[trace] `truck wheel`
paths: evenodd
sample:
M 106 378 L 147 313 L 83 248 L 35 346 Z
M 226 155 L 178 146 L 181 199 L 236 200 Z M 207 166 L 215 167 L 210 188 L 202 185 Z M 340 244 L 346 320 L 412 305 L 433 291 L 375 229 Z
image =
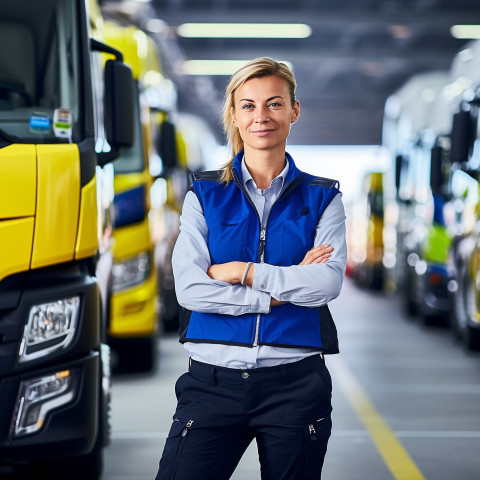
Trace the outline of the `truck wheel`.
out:
M 467 323 L 467 318 L 468 314 L 466 309 L 465 292 L 466 270 L 464 263 L 460 257 L 456 261 L 457 265 L 455 279 L 457 285 L 457 289 L 452 295 L 451 330 L 456 340 L 462 341 L 463 331 Z
M 415 300 L 416 294 L 415 290 L 416 288 L 416 281 L 415 276 L 409 267 L 406 272 L 406 281 L 404 294 L 405 296 L 405 304 L 406 310 L 409 315 L 413 317 L 418 314 L 418 306 Z
M 454 334 L 464 345 L 468 350 L 480 350 L 480 329 L 476 328 L 469 324 L 469 319 L 477 315 L 477 312 L 474 287 L 469 280 L 466 266 L 463 262 L 458 268 L 458 277 L 457 275 L 458 288 L 453 298 L 453 304 L 452 327 Z
M 46 473 L 45 478 L 49 480 L 63 480 L 67 479 L 72 480 L 100 480 L 103 468 L 103 452 L 102 443 L 99 435 L 92 451 L 89 454 L 72 457 L 46 460 Z
M 137 372 L 153 372 L 156 366 L 157 356 L 157 335 L 150 337 L 145 337 L 125 340 L 116 344 L 115 349 L 117 354 L 118 360 L 116 371 L 124 373 Z
M 156 360 L 156 336 L 152 337 L 135 339 L 129 357 L 129 369 L 136 372 L 151 372 L 154 368 Z
M 464 337 L 466 347 L 470 350 L 475 351 L 479 351 L 480 349 L 480 329 L 475 328 L 471 326 L 467 326 L 467 330 L 465 333 L 465 339 Z

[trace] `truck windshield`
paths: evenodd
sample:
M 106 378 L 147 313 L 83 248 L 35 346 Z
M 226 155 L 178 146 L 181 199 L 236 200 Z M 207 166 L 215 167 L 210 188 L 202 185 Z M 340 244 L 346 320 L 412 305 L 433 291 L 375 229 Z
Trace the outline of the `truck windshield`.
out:
M 10 2 L 0 2 L 0 93 L 0 138 L 11 143 L 55 143 L 79 140 L 79 114 L 80 96 L 79 45 L 76 20 L 77 16 L 75 0 L 17 0 Z

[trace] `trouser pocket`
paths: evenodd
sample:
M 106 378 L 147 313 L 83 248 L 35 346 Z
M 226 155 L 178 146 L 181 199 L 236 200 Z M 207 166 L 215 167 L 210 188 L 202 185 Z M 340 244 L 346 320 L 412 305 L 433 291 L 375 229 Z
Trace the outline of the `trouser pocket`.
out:
M 331 415 L 316 419 L 304 427 L 305 445 L 305 480 L 320 480 L 325 454 L 326 454 L 328 441 L 331 433 L 332 426 Z
M 191 419 L 175 418 L 174 419 L 168 435 L 159 465 L 159 469 L 155 480 L 172 480 L 175 478 L 175 474 L 183 447 L 187 439 L 189 432 L 193 425 L 194 421 Z

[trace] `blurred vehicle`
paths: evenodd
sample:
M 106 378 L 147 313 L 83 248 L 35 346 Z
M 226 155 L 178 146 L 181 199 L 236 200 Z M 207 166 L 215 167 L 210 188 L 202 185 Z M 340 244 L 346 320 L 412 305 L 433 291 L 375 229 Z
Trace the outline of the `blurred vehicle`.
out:
M 180 217 L 184 197 L 189 187 L 188 171 L 186 167 L 187 161 L 186 142 L 167 111 L 157 110 L 155 117 L 158 128 L 157 146 L 162 163 L 162 172 L 152 191 L 152 214 L 155 219 L 154 223 L 157 227 L 156 236 L 155 261 L 158 266 L 159 276 L 159 286 L 163 328 L 167 331 L 172 331 L 178 329 L 179 307 L 176 297 L 171 258 L 176 239 L 179 233 Z
M 152 55 L 148 57 L 150 64 L 149 70 L 142 78 L 146 100 L 150 108 L 150 115 L 155 148 L 155 153 L 150 159 L 150 172 L 155 179 L 150 190 L 150 203 L 149 216 L 154 248 L 154 262 L 157 269 L 161 329 L 168 331 L 176 330 L 178 326 L 179 306 L 176 298 L 171 260 L 172 252 L 179 232 L 180 218 L 184 198 L 191 184 L 190 173 L 206 168 L 215 155 L 218 144 L 206 122 L 197 116 L 178 111 L 176 84 L 166 76 L 163 67 L 163 60 L 169 67 L 172 75 L 172 63 L 178 62 L 180 53 L 173 35 L 164 35 L 167 29 L 152 28 L 152 10 L 147 3 L 104 2 L 101 7 L 105 15 L 112 19 L 118 24 L 128 24 L 135 25 L 143 32 L 150 32 L 146 37 L 150 51 L 154 49 L 152 45 L 153 41 L 161 56 L 155 55 L 156 65 L 151 64 Z M 156 18 L 155 24 L 164 26 L 160 20 Z
M 18 478 L 79 479 L 97 479 L 101 476 L 103 447 L 109 443 L 110 375 L 110 351 L 106 343 L 112 261 L 110 246 L 113 214 L 113 169 L 110 162 L 133 141 L 130 101 L 133 87 L 131 72 L 119 58 L 119 53 L 100 42 L 102 20 L 96 2 L 82 0 L 20 0 L 0 3 L 0 39 L 3 47 L 0 53 L 0 358 L 0 471 Z M 109 51 L 117 57 L 105 63 L 105 75 L 100 53 Z
M 149 124 L 148 129 L 143 128 L 143 149 L 149 160 L 145 164 L 145 177 L 150 176 L 150 185 L 147 192 L 147 212 L 153 252 L 151 259 L 151 274 L 156 276 L 157 290 L 155 294 L 158 309 L 157 324 L 159 331 L 177 329 L 179 308 L 176 297 L 171 264 L 171 255 L 178 232 L 180 215 L 184 196 L 189 186 L 187 167 L 185 138 L 178 132 L 176 119 L 177 111 L 177 92 L 175 84 L 164 74 L 162 61 L 165 56 L 165 49 L 148 27 L 153 12 L 146 2 L 102 2 L 102 12 L 119 28 L 129 29 L 135 38 L 130 40 L 129 57 L 139 67 L 138 84 L 141 90 L 142 104 L 142 125 Z M 120 362 L 128 368 L 129 346 L 132 342 L 127 340 L 135 332 L 126 330 L 124 332 L 112 333 L 111 337 L 121 357 L 125 357 L 126 362 Z M 123 326 L 128 328 L 127 314 Z M 170 57 L 174 53 L 169 50 L 166 57 Z M 133 46 L 133 42 L 137 42 L 137 52 Z M 123 315 L 119 310 L 118 320 Z M 117 39 L 126 45 L 125 40 Z M 142 356 L 147 360 L 145 352 Z
M 106 40 L 123 54 L 125 63 L 131 67 L 135 81 L 133 105 L 134 129 L 134 145 L 124 150 L 114 165 L 115 177 L 115 220 L 113 253 L 114 257 L 111 310 L 111 315 L 108 331 L 109 343 L 116 354 L 117 366 L 118 371 L 150 371 L 155 367 L 158 347 L 159 325 L 158 273 L 154 260 L 155 241 L 152 224 L 150 193 L 155 179 L 150 170 L 150 161 L 156 154 L 153 141 L 152 121 L 146 91 L 150 88 L 148 76 L 153 77 L 160 69 L 158 55 L 152 40 L 143 32 L 134 26 L 125 26 L 109 21 L 104 24 L 104 32 Z
M 348 248 L 350 274 L 359 285 L 378 290 L 383 290 L 384 274 L 384 268 L 383 264 L 384 250 L 383 236 L 384 224 L 383 172 L 370 172 L 365 175 L 360 195 L 355 199 L 350 208 L 350 217 L 348 225 L 349 231 L 348 237 L 349 241 Z
M 385 109 L 384 134 L 384 143 L 391 150 L 395 184 L 397 213 L 393 226 L 388 227 L 396 232 L 388 238 L 394 237 L 394 269 L 393 282 L 403 297 L 407 311 L 412 315 L 419 314 L 425 323 L 434 323 L 447 319 L 451 309 L 448 285 L 451 275 L 448 267 L 449 249 L 451 242 L 451 235 L 445 223 L 443 211 L 444 205 L 447 200 L 445 191 L 441 185 L 442 167 L 438 161 L 435 180 L 438 184 L 432 190 L 432 149 L 445 128 L 448 128 L 448 112 L 439 112 L 434 108 L 435 100 L 448 82 L 448 74 L 444 72 L 432 72 L 414 76 L 397 92 L 388 98 Z
M 451 320 L 453 333 L 470 349 L 480 350 L 480 212 L 479 187 L 480 174 L 479 131 L 480 79 L 480 40 L 470 43 L 458 53 L 452 64 L 451 103 L 454 112 L 451 135 L 451 148 L 443 153 L 449 156 L 452 163 L 452 173 L 448 183 L 452 194 L 451 208 L 454 219 L 454 238 L 451 251 L 451 266 L 454 271 L 454 278 L 451 285 L 453 308 Z
M 157 180 L 158 186 L 152 199 L 152 203 L 159 203 L 152 213 L 160 217 L 161 221 L 155 223 L 163 228 L 159 233 L 159 240 L 156 245 L 155 257 L 160 271 L 160 286 L 163 322 L 165 330 L 170 331 L 177 330 L 179 325 L 179 306 L 176 298 L 171 260 L 173 250 L 179 231 L 180 217 L 185 196 L 191 184 L 190 173 L 205 169 L 214 159 L 218 144 L 206 122 L 194 115 L 181 112 L 173 112 L 169 114 L 163 113 L 157 118 L 160 125 L 158 144 L 158 150 L 163 164 L 162 183 Z

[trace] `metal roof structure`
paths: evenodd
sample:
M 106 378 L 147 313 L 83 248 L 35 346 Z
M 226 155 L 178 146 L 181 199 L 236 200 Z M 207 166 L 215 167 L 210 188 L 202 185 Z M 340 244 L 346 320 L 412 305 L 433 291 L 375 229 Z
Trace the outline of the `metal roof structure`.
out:
M 181 65 L 184 60 L 207 59 L 245 60 L 264 55 L 292 63 L 298 84 L 297 96 L 302 103 L 301 117 L 292 130 L 289 140 L 290 144 L 348 145 L 381 143 L 382 120 L 385 100 L 413 75 L 422 72 L 448 70 L 455 55 L 468 40 L 453 37 L 450 30 L 454 24 L 480 24 L 480 2 L 468 0 L 198 0 L 152 0 L 148 8 L 148 17 L 162 20 L 168 27 L 168 44 L 164 66 L 178 86 L 179 109 L 204 117 L 222 140 L 218 118 L 228 77 L 220 75 L 182 75 Z M 178 26 L 190 22 L 221 22 L 298 23 L 310 25 L 312 32 L 309 37 L 296 39 L 236 38 L 187 38 L 175 36 Z

